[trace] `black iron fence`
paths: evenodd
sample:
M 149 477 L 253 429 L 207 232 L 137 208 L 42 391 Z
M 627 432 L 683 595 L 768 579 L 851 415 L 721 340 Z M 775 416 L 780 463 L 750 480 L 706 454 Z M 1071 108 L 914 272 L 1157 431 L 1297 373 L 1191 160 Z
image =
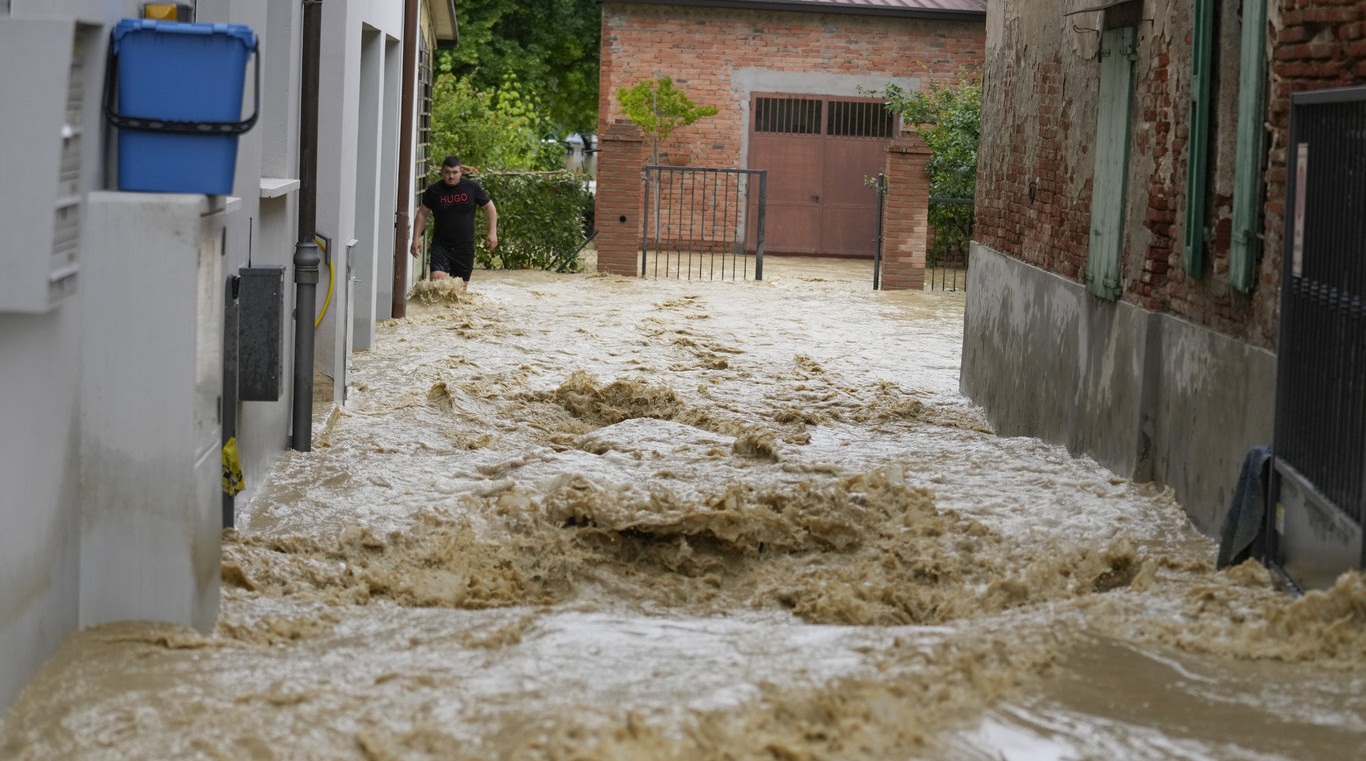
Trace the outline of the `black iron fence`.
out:
M 762 280 L 766 194 L 766 171 L 757 170 L 649 165 L 643 171 L 645 209 L 641 248 L 641 276 L 714 280 L 747 280 L 752 272 L 755 280 Z
M 928 289 L 951 290 L 966 289 L 968 261 L 973 228 L 975 206 L 972 198 L 930 197 L 929 202 L 929 227 L 926 246 L 926 284 Z
M 1299 586 L 1326 586 L 1344 569 L 1366 567 L 1366 543 L 1363 539 L 1363 504 L 1366 500 L 1366 245 L 1366 214 L 1362 213 L 1366 199 L 1366 86 L 1296 94 L 1291 99 L 1291 131 L 1287 154 L 1287 184 L 1274 442 L 1273 495 L 1267 521 L 1269 559 Z

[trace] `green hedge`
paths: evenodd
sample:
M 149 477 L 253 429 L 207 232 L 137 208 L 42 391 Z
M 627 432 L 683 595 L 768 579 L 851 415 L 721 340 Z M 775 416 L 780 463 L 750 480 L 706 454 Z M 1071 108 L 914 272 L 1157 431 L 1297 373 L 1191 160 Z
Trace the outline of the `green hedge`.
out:
M 916 92 L 908 92 L 894 84 L 887 84 L 880 90 L 862 92 L 885 100 L 889 110 L 901 115 L 906 124 L 915 127 L 924 138 L 932 153 L 927 169 L 931 182 L 930 197 L 965 199 L 974 199 L 980 134 L 982 85 L 979 71 L 964 68 L 960 70 L 957 83 L 947 83 L 934 80 Z M 935 233 L 934 246 L 927 254 L 927 264 L 933 268 L 941 255 L 962 255 L 971 241 L 975 208 L 970 204 L 940 203 L 931 202 L 928 213 L 928 223 Z
M 485 245 L 486 222 L 482 214 L 477 214 L 476 265 L 488 269 L 520 269 L 531 268 L 575 272 L 582 268 L 577 255 L 589 231 L 593 210 L 593 195 L 589 192 L 586 175 L 567 171 L 546 172 L 486 172 L 473 176 L 486 190 L 497 208 L 499 246 L 490 252 Z

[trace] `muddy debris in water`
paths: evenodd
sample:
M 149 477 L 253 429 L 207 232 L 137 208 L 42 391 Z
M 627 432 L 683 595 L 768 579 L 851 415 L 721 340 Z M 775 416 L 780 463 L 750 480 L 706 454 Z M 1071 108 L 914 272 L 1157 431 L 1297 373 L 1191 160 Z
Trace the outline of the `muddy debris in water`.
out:
M 1021 546 L 969 517 L 938 510 L 931 490 L 907 485 L 899 472 L 876 471 L 830 483 L 804 482 L 792 487 L 734 483 L 695 502 L 658 488 L 643 495 L 602 486 L 582 476 L 562 475 L 541 497 L 512 490 L 467 505 L 497 528 L 477 528 L 470 518 L 423 513 L 411 528 L 382 536 L 358 526 L 331 538 L 226 535 L 224 542 L 223 584 L 272 597 L 361 605 L 383 599 L 407 607 L 481 608 L 559 603 L 606 590 L 633 605 L 662 605 L 700 615 L 714 615 L 735 607 L 788 610 L 813 623 L 881 626 L 946 623 L 1048 601 L 1105 593 L 1153 575 L 1158 560 L 1143 556 L 1123 537 L 1103 547 Z
M 526 543 L 501 543 L 478 537 L 467 521 L 422 514 L 411 529 L 378 536 L 368 527 L 353 527 L 334 537 L 276 536 L 225 534 L 223 545 L 222 580 L 227 585 L 273 597 L 314 600 L 331 605 L 362 605 L 381 599 L 411 607 L 483 608 L 556 601 L 568 593 L 562 559 L 533 551 Z
M 673 389 L 637 379 L 619 379 L 602 385 L 591 373 L 577 370 L 550 394 L 528 395 L 530 399 L 557 403 L 576 419 L 594 428 L 612 425 L 628 419 L 643 418 L 677 421 L 708 431 L 733 435 L 739 431 L 738 425 L 719 420 L 702 410 L 689 407 Z
M 776 407 L 770 418 L 781 424 L 802 428 L 843 423 L 849 423 L 876 430 L 880 426 L 908 421 L 991 434 L 993 430 L 980 409 L 968 404 L 953 405 L 933 402 L 915 390 L 907 390 L 890 381 L 882 380 L 866 388 L 857 383 L 841 380 L 805 355 L 796 355 L 793 360 L 793 373 L 798 382 L 776 391 L 771 401 Z
M 869 292 L 866 283 L 786 276 L 778 268 L 762 283 L 708 285 L 600 276 L 566 278 L 538 272 L 481 273 L 475 293 L 414 295 L 407 317 L 379 325 L 373 347 L 356 353 L 346 406 L 318 410 L 314 451 L 285 456 L 222 545 L 222 612 L 212 637 L 181 627 L 113 623 L 77 631 L 6 717 L 0 759 L 118 761 L 125 758 L 478 759 L 994 759 L 1032 750 L 1047 758 L 1323 759 L 1352 757 L 1366 728 L 1364 580 L 1349 573 L 1331 591 L 1287 598 L 1256 564 L 1216 572 L 1213 542 L 1195 532 L 1172 493 L 1140 485 L 1043 441 L 992 436 L 982 413 L 958 393 L 962 294 Z M 1072 703 L 1058 698 L 1077 683 L 1091 686 Z M 1222 722 L 1231 738 L 1197 734 Z
M 944 749 L 934 736 L 948 727 L 967 725 L 983 708 L 1049 676 L 1055 668 L 1055 653 L 1067 645 L 1051 634 L 1043 642 L 1005 632 L 986 632 L 974 641 L 938 642 L 930 645 L 897 641 L 877 654 L 878 677 L 845 676 L 822 685 L 785 686 L 772 683 L 759 684 L 756 696 L 735 709 L 695 711 L 680 725 L 666 726 L 643 712 L 626 707 L 613 716 L 506 716 L 484 744 L 463 743 L 432 724 L 399 731 L 384 729 L 367 730 L 362 742 L 369 758 L 482 759 L 495 749 L 509 757 L 531 761 L 623 761 L 646 758 L 664 761 L 770 761 L 774 759 L 847 759 L 854 761 L 894 758 L 939 758 Z
M 871 399 L 862 403 L 850 416 L 853 422 L 868 425 L 874 425 L 902 420 L 914 420 L 942 427 L 949 427 L 989 434 L 994 433 L 980 409 L 967 405 L 955 406 L 928 404 L 893 384 L 884 381 L 877 384 Z
M 467 282 L 460 278 L 444 278 L 439 280 L 421 279 L 411 287 L 408 293 L 408 299 L 419 301 L 426 304 L 457 303 L 471 303 L 477 295 L 467 290 Z
M 1251 560 L 1204 579 L 1186 591 L 1181 619 L 1151 622 L 1147 638 L 1194 652 L 1246 659 L 1315 664 L 1334 669 L 1361 670 L 1366 662 L 1366 576 L 1356 570 L 1342 574 L 1330 589 L 1309 591 L 1299 598 L 1284 594 L 1261 563 Z
M 757 459 L 772 462 L 779 462 L 781 458 L 779 445 L 771 432 L 747 432 L 737 436 L 732 448 L 733 452 L 742 457 Z

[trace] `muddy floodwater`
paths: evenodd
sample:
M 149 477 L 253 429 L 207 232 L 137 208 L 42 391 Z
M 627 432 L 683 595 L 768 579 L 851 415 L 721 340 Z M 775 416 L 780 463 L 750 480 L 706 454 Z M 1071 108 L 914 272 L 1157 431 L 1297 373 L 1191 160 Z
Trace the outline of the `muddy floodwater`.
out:
M 5 715 L 0 759 L 614 759 L 1012 759 L 1356 759 L 1366 741 L 1366 582 L 1350 573 L 1331 590 L 1288 599 L 1255 563 L 1216 573 L 1216 544 L 1191 528 L 1174 496 L 1034 439 L 1000 437 L 959 389 L 963 292 L 872 292 L 869 263 L 768 259 L 764 282 L 697 282 L 478 270 L 468 293 L 420 293 L 404 319 L 381 324 L 374 349 L 356 354 L 346 406 L 318 410 L 312 453 L 288 453 L 267 480 L 223 541 L 223 615 L 211 636 L 169 625 L 122 623 L 76 632 Z

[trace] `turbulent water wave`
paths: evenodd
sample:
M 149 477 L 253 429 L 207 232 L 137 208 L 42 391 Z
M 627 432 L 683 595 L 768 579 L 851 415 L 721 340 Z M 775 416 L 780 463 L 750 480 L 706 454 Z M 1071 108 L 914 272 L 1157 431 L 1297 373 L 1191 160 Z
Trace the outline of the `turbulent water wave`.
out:
M 1216 572 L 1213 543 L 1193 530 L 1169 492 L 1126 479 L 1041 441 L 996 437 L 982 412 L 957 393 L 962 294 L 872 292 L 857 262 L 774 262 L 762 282 L 701 284 L 531 272 L 480 273 L 470 290 L 445 282 L 412 293 L 408 317 L 379 325 L 374 349 L 356 356 L 348 406 L 318 411 L 313 452 L 286 454 L 262 487 L 223 540 L 223 611 L 214 633 L 133 621 L 76 632 L 5 718 L 0 757 L 19 759 L 235 758 L 264 759 L 1024 759 L 1101 758 L 1292 759 L 1349 757 L 1366 734 L 1366 581 L 1349 573 L 1331 590 L 1288 598 L 1256 563 Z

